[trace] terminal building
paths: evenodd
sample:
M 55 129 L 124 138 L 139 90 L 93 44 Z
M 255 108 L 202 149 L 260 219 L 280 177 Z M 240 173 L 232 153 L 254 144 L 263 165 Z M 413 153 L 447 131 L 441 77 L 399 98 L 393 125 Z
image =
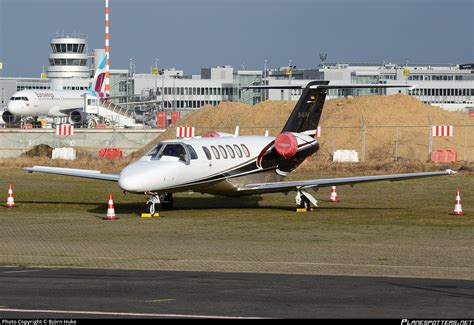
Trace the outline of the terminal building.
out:
M 354 63 L 322 63 L 315 68 L 299 69 L 293 66 L 265 70 L 236 70 L 229 65 L 202 68 L 200 75 L 187 75 L 185 71 L 173 68 L 163 69 L 152 66 L 149 73 L 135 73 L 132 63 L 128 69 L 110 69 L 111 96 L 120 98 L 114 99 L 115 104 L 122 105 L 133 109 L 129 102 L 154 101 L 154 109 L 189 111 L 197 109 L 205 105 L 217 105 L 222 102 L 235 101 L 253 105 L 265 100 L 297 100 L 303 90 L 269 90 L 245 89 L 245 87 L 255 85 L 304 85 L 310 80 L 328 80 L 334 83 L 351 84 L 366 83 L 400 83 L 414 85 L 412 90 L 352 89 L 329 90 L 328 98 L 402 92 L 416 97 L 427 104 L 436 105 L 448 110 L 457 110 L 461 111 L 474 110 L 474 64 L 400 64 L 384 63 L 380 64 Z M 51 40 L 51 52 L 48 57 L 49 65 L 46 73 L 41 74 L 41 78 L 24 78 L 0 77 L 0 110 L 4 110 L 8 104 L 9 98 L 17 91 L 25 89 L 40 89 L 87 90 L 100 57 L 105 53 L 105 49 L 95 49 L 89 52 L 87 40 L 84 35 L 70 37 L 66 36 L 56 37 Z
M 426 104 L 435 105 L 447 110 L 465 111 L 474 108 L 474 81 L 473 64 L 459 64 L 455 65 L 435 64 L 364 64 L 328 63 L 312 69 L 298 69 L 286 67 L 264 71 L 235 70 L 229 65 L 201 69 L 201 75 L 186 76 L 183 70 L 167 69 L 156 75 L 150 73 L 133 75 L 133 87 L 135 95 L 155 94 L 157 98 L 163 100 L 164 108 L 171 108 L 180 109 L 184 108 L 195 109 L 207 104 L 216 105 L 223 101 L 237 101 L 249 104 L 254 104 L 266 100 L 297 100 L 301 94 L 303 90 L 257 90 L 253 89 L 245 90 L 244 87 L 254 85 L 304 85 L 310 80 L 328 80 L 333 83 L 348 84 L 370 84 L 374 83 L 389 84 L 409 84 L 415 87 L 409 90 L 385 89 L 348 89 L 330 90 L 327 98 L 335 98 L 376 94 L 393 94 L 399 92 L 414 96 Z
M 262 84 L 263 71 L 235 71 L 230 65 L 224 65 L 211 68 L 201 68 L 201 75 L 196 75 L 186 76 L 182 70 L 168 69 L 163 70 L 158 74 L 133 74 L 133 84 L 134 94 L 138 96 L 142 96 L 150 93 L 156 95 L 157 99 L 162 100 L 164 108 L 181 109 L 197 109 L 205 105 L 217 105 L 221 102 L 226 101 L 237 101 L 251 104 L 255 104 L 261 101 L 260 91 L 245 91 L 240 88 L 250 85 Z
M 474 64 L 459 64 L 455 65 L 439 64 L 393 64 L 389 63 L 377 64 L 337 63 L 327 63 L 315 69 L 292 69 L 288 74 L 288 67 L 273 70 L 269 71 L 268 83 L 272 84 L 277 80 L 281 83 L 300 83 L 307 79 L 329 80 L 334 83 L 354 84 L 381 83 L 387 84 L 392 83 L 414 85 L 413 89 L 408 91 L 408 94 L 414 96 L 426 104 L 435 105 L 447 110 L 455 110 L 464 111 L 474 107 Z M 338 90 L 330 90 L 327 98 L 334 98 L 348 96 L 355 96 L 386 93 L 390 94 L 400 90 L 364 89 Z M 283 93 L 278 94 L 274 91 L 269 91 L 270 99 L 284 99 L 288 98 L 295 99 L 291 94 Z

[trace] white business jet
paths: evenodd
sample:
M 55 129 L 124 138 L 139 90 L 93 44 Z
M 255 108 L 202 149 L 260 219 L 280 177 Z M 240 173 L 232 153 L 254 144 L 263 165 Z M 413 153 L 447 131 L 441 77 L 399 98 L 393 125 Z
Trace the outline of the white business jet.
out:
M 54 117 L 69 117 L 70 123 L 74 124 L 86 122 L 86 115 L 83 111 L 85 94 L 87 93 L 94 97 L 104 97 L 106 55 L 104 54 L 96 70 L 94 78 L 88 90 L 22 90 L 13 94 L 9 101 L 7 109 L 1 116 L 7 125 L 15 125 L 19 123 L 22 117 L 37 117 L 41 116 Z
M 392 181 L 453 174 L 453 170 L 431 172 L 351 177 L 294 181 L 283 181 L 284 177 L 294 170 L 309 156 L 318 151 L 319 147 L 318 141 L 314 137 L 321 115 L 326 95 L 329 89 L 349 88 L 408 87 L 404 85 L 329 85 L 329 81 L 313 81 L 304 86 L 293 86 L 289 88 L 304 88 L 303 93 L 278 137 L 264 136 L 243 136 L 223 134 L 220 136 L 162 141 L 138 161 L 132 163 L 123 169 L 120 174 L 104 174 L 99 171 L 36 166 L 24 169 L 29 172 L 38 172 L 95 179 L 117 182 L 124 192 L 140 193 L 149 196 L 147 204 L 151 214 L 155 214 L 155 204 L 160 203 L 163 208 L 171 208 L 173 204 L 173 193 L 190 191 L 230 196 L 238 196 L 280 192 L 284 193 L 296 192 L 295 202 L 299 208 L 310 209 L 311 205 L 317 206 L 317 200 L 310 191 L 323 187 L 379 181 Z

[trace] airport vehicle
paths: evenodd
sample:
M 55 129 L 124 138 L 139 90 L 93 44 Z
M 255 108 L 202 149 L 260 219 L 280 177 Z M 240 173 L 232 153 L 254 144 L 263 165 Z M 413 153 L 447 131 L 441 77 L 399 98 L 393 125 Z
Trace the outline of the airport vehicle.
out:
M 8 104 L 7 110 L 3 113 L 2 117 L 7 125 L 15 125 L 19 123 L 22 117 L 37 117 L 41 116 L 54 117 L 69 117 L 70 122 L 74 124 L 81 123 L 87 119 L 83 110 L 85 98 L 85 94 L 89 94 L 93 97 L 104 97 L 104 91 L 103 93 L 105 74 L 106 55 L 104 55 L 97 69 L 93 80 L 88 91 L 80 90 L 22 90 L 13 94 Z
M 310 210 L 311 205 L 317 206 L 317 199 L 308 191 L 324 187 L 388 180 L 392 181 L 453 174 L 452 170 L 433 172 L 335 178 L 294 181 L 283 181 L 284 177 L 294 170 L 309 156 L 318 151 L 319 143 L 314 137 L 321 115 L 327 91 L 331 89 L 343 88 L 408 87 L 404 85 L 329 85 L 329 81 L 312 81 L 305 86 L 302 94 L 281 132 L 277 137 L 263 136 L 244 136 L 223 134 L 219 136 L 161 141 L 142 158 L 124 168 L 120 174 L 104 174 L 98 171 L 37 166 L 25 168 L 27 172 L 38 172 L 80 177 L 118 182 L 122 191 L 149 195 L 148 208 L 152 215 L 155 211 L 155 204 L 161 203 L 163 208 L 171 208 L 173 204 L 173 193 L 187 191 L 233 196 L 238 196 L 280 192 L 284 193 L 296 192 L 295 200 L 298 207 Z M 292 86 L 291 88 L 302 88 L 302 86 Z

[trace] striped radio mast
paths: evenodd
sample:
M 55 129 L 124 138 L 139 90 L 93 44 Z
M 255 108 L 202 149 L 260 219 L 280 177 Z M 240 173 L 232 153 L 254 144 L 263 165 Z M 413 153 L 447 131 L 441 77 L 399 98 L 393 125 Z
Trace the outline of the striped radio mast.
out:
M 109 33 L 109 0 L 105 0 L 105 40 L 106 62 L 106 70 L 105 75 L 106 73 L 105 84 L 105 96 L 110 96 L 110 54 Z

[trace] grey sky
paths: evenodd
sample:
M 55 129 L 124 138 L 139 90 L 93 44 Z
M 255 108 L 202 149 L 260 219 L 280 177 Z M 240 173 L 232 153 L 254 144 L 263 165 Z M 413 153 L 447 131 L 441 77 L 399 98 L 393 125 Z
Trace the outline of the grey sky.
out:
M 466 63 L 474 61 L 474 0 L 239 0 L 110 0 L 111 68 L 128 68 L 130 57 L 136 61 L 137 72 L 148 72 L 155 59 L 159 58 L 159 66 L 184 69 L 186 74 L 199 73 L 201 67 L 230 64 L 237 68 L 262 69 L 266 59 L 269 67 L 285 66 L 290 58 L 297 67 L 313 67 L 320 63 L 318 52 L 327 52 L 329 62 L 381 62 L 444 63 Z M 0 0 L 0 61 L 4 62 L 3 76 L 39 76 L 43 65 L 48 66 L 49 42 L 57 34 L 84 33 L 88 35 L 89 49 L 104 48 L 104 0 Z

